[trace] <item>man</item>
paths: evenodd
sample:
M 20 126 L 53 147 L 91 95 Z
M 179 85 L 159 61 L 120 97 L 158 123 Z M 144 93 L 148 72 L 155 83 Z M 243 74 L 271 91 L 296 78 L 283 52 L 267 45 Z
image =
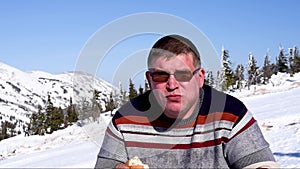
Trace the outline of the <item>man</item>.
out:
M 148 59 L 148 70 L 146 74 L 151 90 L 135 98 L 119 109 L 108 126 L 102 146 L 100 150 L 95 168 L 116 168 L 127 167 L 123 164 L 128 160 L 135 156 L 139 157 L 143 163 L 148 164 L 150 168 L 240 168 L 249 167 L 253 168 L 268 167 L 278 167 L 270 150 L 268 144 L 265 140 L 256 122 L 248 110 L 241 101 L 229 95 L 219 92 L 204 84 L 204 79 L 205 71 L 201 67 L 200 56 L 195 46 L 187 39 L 178 35 L 170 35 L 160 39 L 155 43 L 150 52 Z

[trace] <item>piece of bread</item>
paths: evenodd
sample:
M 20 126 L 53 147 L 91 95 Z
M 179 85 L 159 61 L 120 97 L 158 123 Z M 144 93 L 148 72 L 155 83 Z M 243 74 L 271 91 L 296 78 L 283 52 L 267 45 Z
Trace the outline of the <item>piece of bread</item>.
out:
M 143 164 L 143 162 L 136 156 L 135 155 L 132 159 L 128 160 L 125 164 L 127 166 L 131 169 L 149 169 L 149 166 L 147 164 Z

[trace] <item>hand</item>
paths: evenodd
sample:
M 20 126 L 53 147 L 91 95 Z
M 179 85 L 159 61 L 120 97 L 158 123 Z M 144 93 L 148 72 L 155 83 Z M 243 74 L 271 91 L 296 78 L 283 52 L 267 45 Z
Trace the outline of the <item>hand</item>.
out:
M 115 167 L 115 169 L 150 169 L 149 168 L 147 164 L 146 168 L 144 167 L 146 166 L 141 165 L 137 166 L 129 166 L 125 164 L 121 163 L 119 165 L 118 163 Z
M 125 164 L 121 163 L 119 165 L 118 163 L 115 167 L 115 169 L 130 169 L 130 167 Z

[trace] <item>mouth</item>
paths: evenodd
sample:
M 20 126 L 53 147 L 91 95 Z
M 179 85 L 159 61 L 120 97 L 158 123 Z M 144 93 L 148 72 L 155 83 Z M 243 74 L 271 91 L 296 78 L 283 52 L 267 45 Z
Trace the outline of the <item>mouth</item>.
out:
M 172 95 L 167 95 L 166 97 L 168 101 L 175 102 L 180 102 L 181 101 L 181 97 L 183 96 L 176 94 L 170 94 Z

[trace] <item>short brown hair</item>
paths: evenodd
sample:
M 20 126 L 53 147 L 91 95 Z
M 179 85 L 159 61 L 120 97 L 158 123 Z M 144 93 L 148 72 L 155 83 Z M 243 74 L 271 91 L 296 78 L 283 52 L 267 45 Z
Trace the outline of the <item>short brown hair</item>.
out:
M 158 57 L 164 56 L 168 58 L 184 53 L 187 54 L 192 53 L 193 57 L 194 65 L 195 67 L 199 67 L 201 66 L 200 55 L 197 49 L 193 43 L 189 40 L 186 38 L 179 35 L 169 35 L 163 37 L 156 42 L 151 49 L 151 50 L 148 57 L 148 68 L 151 62 L 151 61 Z

